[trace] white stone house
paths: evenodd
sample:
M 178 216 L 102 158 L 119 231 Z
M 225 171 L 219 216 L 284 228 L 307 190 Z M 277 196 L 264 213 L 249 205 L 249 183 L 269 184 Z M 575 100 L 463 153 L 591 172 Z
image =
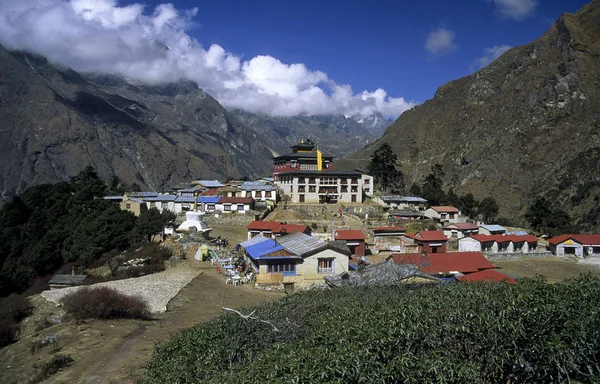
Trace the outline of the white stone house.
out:
M 582 234 L 572 234 L 570 235 L 563 235 L 549 239 L 549 248 L 552 253 L 558 256 L 565 257 L 575 257 L 579 258 L 592 257 L 600 257 L 600 235 L 588 234 L 590 235 Z
M 404 210 L 425 211 L 427 207 L 427 200 L 420 197 L 407 196 L 395 195 L 382 195 L 374 198 L 373 201 L 380 205 L 391 208 L 391 209 Z
M 519 236 L 515 235 L 506 236 L 498 235 L 486 235 L 480 234 L 462 238 L 458 240 L 459 248 L 459 252 L 473 252 L 496 253 L 528 253 L 535 252 L 537 249 L 538 239 L 530 235 Z
M 448 224 L 442 228 L 444 233 L 448 239 L 459 239 L 470 236 L 475 235 L 479 233 L 479 228 L 477 225 L 470 223 L 451 223 L 453 224 Z
M 465 222 L 466 218 L 461 217 L 460 209 L 452 206 L 433 206 L 428 209 L 424 211 L 424 215 L 429 218 L 439 222 L 443 224 L 449 224 L 454 223 Z
M 321 239 L 298 232 L 294 232 L 275 240 L 258 236 L 240 244 L 244 249 L 249 264 L 257 273 L 256 282 L 258 287 L 271 286 L 281 286 L 295 288 L 304 288 L 325 285 L 324 277 L 343 273 L 348 271 L 348 265 L 350 254 L 349 250 L 345 249 Z
M 273 185 L 259 182 L 244 182 L 240 187 L 241 193 L 241 197 L 250 197 L 254 199 L 256 203 L 260 202 L 265 203 L 268 201 L 272 202 L 273 204 L 277 202 L 277 187 Z

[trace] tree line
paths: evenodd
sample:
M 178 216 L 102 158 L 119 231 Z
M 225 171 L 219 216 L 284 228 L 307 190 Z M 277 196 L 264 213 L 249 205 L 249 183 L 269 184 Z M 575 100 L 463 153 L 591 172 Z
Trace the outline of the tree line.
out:
M 137 217 L 132 213 L 120 210 L 119 206 L 101 198 L 110 193 L 121 193 L 124 189 L 115 177 L 104 184 L 92 167 L 87 167 L 69 181 L 30 187 L 20 195 L 14 198 L 0 209 L 0 297 L 13 292 L 23 292 L 29 288 L 36 278 L 54 273 L 66 263 L 79 262 L 83 264 L 90 263 L 106 255 L 110 252 L 121 251 L 147 243 L 154 234 L 161 232 L 165 224 L 173 220 L 175 216 L 171 212 L 161 213 L 154 207 Z
M 486 222 L 491 222 L 497 219 L 499 211 L 498 203 L 491 197 L 486 197 L 479 202 L 471 192 L 460 196 L 455 193 L 451 186 L 446 193 L 444 189 L 443 178 L 445 174 L 440 164 L 434 164 L 430 171 L 421 184 L 413 183 L 407 191 L 412 195 L 427 199 L 430 206 L 451 205 L 460 209 L 462 213 L 471 218 L 480 218 Z M 369 173 L 375 178 L 375 183 L 380 191 L 388 193 L 405 193 L 405 181 L 403 173 L 396 166 L 398 159 L 389 144 L 383 143 L 372 155 L 368 168 Z

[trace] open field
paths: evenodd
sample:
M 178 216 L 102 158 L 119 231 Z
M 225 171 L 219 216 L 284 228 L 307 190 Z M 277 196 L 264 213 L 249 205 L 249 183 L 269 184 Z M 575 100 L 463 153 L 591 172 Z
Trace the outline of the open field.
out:
M 589 272 L 596 273 L 600 273 L 600 267 L 590 265 L 580 264 L 573 260 L 561 259 L 553 257 L 551 258 L 530 259 L 497 261 L 491 262 L 501 268 L 503 273 L 516 277 L 533 277 L 538 274 L 546 276 L 549 282 L 559 282 L 569 278 L 576 277 L 583 273 Z

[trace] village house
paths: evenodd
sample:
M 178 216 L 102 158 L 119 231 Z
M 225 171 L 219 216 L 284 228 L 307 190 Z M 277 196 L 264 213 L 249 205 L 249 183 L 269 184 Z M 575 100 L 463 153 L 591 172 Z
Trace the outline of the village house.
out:
M 385 251 L 391 251 L 404 252 L 405 236 L 407 228 L 402 226 L 387 226 L 385 227 L 379 227 L 373 228 L 375 245 L 374 250 L 378 252 Z
M 527 235 L 518 236 L 516 235 L 509 235 L 505 236 L 499 235 L 486 235 L 481 234 L 459 239 L 459 252 L 475 252 L 498 253 L 529 253 L 537 251 L 538 244 L 538 240 L 535 236 Z
M 148 209 L 153 208 L 157 208 L 160 212 L 167 211 L 175 212 L 176 208 L 175 207 L 175 201 L 177 198 L 177 196 L 165 194 L 159 194 L 158 196 L 145 198 L 144 201 Z
M 303 141 L 299 144 L 291 147 L 293 151 L 292 153 L 274 158 L 274 181 L 283 194 L 290 196 L 292 203 L 329 204 L 346 203 L 363 203 L 363 196 L 373 196 L 373 177 L 357 170 L 343 171 L 334 171 L 333 166 L 333 156 L 323 155 L 320 150 L 316 149 L 314 143 Z
M 579 258 L 592 257 L 600 257 L 600 235 L 594 234 L 567 234 L 559 236 L 553 238 L 548 241 L 550 250 L 554 255 L 564 257 L 572 257 L 574 256 Z
M 257 181 L 255 182 L 245 182 L 240 186 L 241 193 L 241 197 L 252 197 L 257 203 L 261 203 L 265 204 L 270 201 L 270 205 L 274 205 L 277 201 L 277 187 L 270 184 L 265 184 Z
M 199 185 L 195 185 L 195 186 L 187 188 L 178 189 L 177 192 L 177 196 L 182 197 L 190 197 L 192 198 L 198 195 L 207 190 L 207 189 Z
M 344 241 L 346 245 L 349 249 L 352 255 L 362 256 L 366 256 L 366 242 L 365 244 L 366 237 L 362 230 L 335 230 L 334 235 L 334 240 L 339 240 Z
M 506 234 L 506 229 L 503 227 L 499 225 L 493 224 L 488 224 L 486 225 L 481 225 L 479 229 L 479 233 L 485 235 L 502 235 Z
M 427 207 L 427 200 L 420 197 L 405 196 L 397 195 L 385 195 L 381 196 L 378 196 L 373 199 L 374 202 L 380 205 L 391 208 L 391 209 L 404 210 L 404 209 L 414 211 L 425 211 Z
M 138 198 L 128 198 L 123 200 L 120 204 L 120 208 L 121 210 L 125 210 L 131 212 L 136 216 L 138 216 L 143 212 L 147 210 L 147 207 L 143 200 Z
M 452 223 L 447 225 L 442 228 L 443 232 L 448 239 L 459 239 L 473 235 L 479 234 L 479 228 L 476 224 L 470 223 Z
M 425 252 L 429 254 L 432 253 L 445 253 L 447 249 L 447 242 L 448 240 L 442 231 L 420 231 L 415 233 L 407 233 L 406 238 L 414 245 L 413 250 L 414 252 L 421 253 Z M 407 241 L 406 247 L 407 249 L 411 248 Z
M 296 232 L 281 237 L 276 240 L 258 236 L 244 242 L 240 243 L 247 257 L 248 263 L 257 274 L 256 283 L 257 287 L 272 286 L 284 286 L 287 293 L 297 287 L 307 287 L 325 284 L 324 277 L 347 272 L 350 253 L 347 249 L 342 248 L 318 238 L 312 237 L 300 232 Z
M 453 252 L 451 253 L 437 253 L 424 255 L 419 253 L 415 254 L 392 254 L 387 259 L 401 265 L 409 264 L 418 266 L 422 272 L 438 277 L 455 278 L 463 275 L 467 275 L 481 271 L 495 269 L 496 267 L 488 261 L 484 255 L 480 252 Z
M 465 218 L 461 218 L 459 209 L 452 206 L 433 206 L 423 212 L 425 216 L 438 222 L 443 224 L 450 223 L 455 223 L 462 222 L 466 221 Z
M 248 240 L 256 236 L 262 236 L 268 238 L 274 238 L 294 232 L 300 232 L 310 236 L 313 231 L 306 225 L 285 224 L 275 221 L 254 221 L 247 225 L 248 235 Z
M 219 211 L 225 213 L 237 212 L 238 213 L 245 213 L 249 211 L 254 208 L 254 200 L 249 197 L 220 197 L 218 201 L 215 205 L 215 211 Z

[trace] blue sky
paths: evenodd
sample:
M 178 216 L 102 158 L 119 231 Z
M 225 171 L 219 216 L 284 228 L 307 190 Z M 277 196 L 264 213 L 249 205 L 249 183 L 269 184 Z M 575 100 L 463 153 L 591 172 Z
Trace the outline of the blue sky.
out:
M 211 1 L 190 1 L 181 0 L 172 2 L 179 8 L 199 7 L 195 20 L 200 24 L 190 32 L 203 44 L 216 43 L 233 52 L 248 57 L 259 55 L 271 55 L 286 63 L 304 63 L 310 69 L 323 71 L 337 82 L 351 84 L 355 90 L 384 88 L 389 95 L 422 102 L 432 97 L 437 87 L 449 81 L 469 74 L 476 67 L 475 60 L 483 56 L 485 47 L 523 45 L 541 36 L 563 12 L 575 12 L 588 2 L 573 0 L 540 0 L 531 14 L 519 20 L 503 15 L 497 4 L 484 0 L 449 1 L 445 0 L 404 1 L 286 1 L 266 0 L 244 1 L 229 0 Z M 455 50 L 446 54 L 432 54 L 424 48 L 428 34 L 442 27 L 455 32 Z
M 575 12 L 587 2 L 579 0 L 511 0 L 333 1 L 217 0 L 207 1 L 173 0 L 169 3 L 158 0 L 30 0 L 26 1 L 0 0 L 0 43 L 9 48 L 30 50 L 82 72 L 110 72 L 147 83 L 193 80 L 226 107 L 281 116 L 323 114 L 368 115 L 375 112 L 394 118 L 407 109 L 432 97 L 438 87 L 449 81 L 469 74 L 510 47 L 526 44 L 542 35 L 563 12 Z

